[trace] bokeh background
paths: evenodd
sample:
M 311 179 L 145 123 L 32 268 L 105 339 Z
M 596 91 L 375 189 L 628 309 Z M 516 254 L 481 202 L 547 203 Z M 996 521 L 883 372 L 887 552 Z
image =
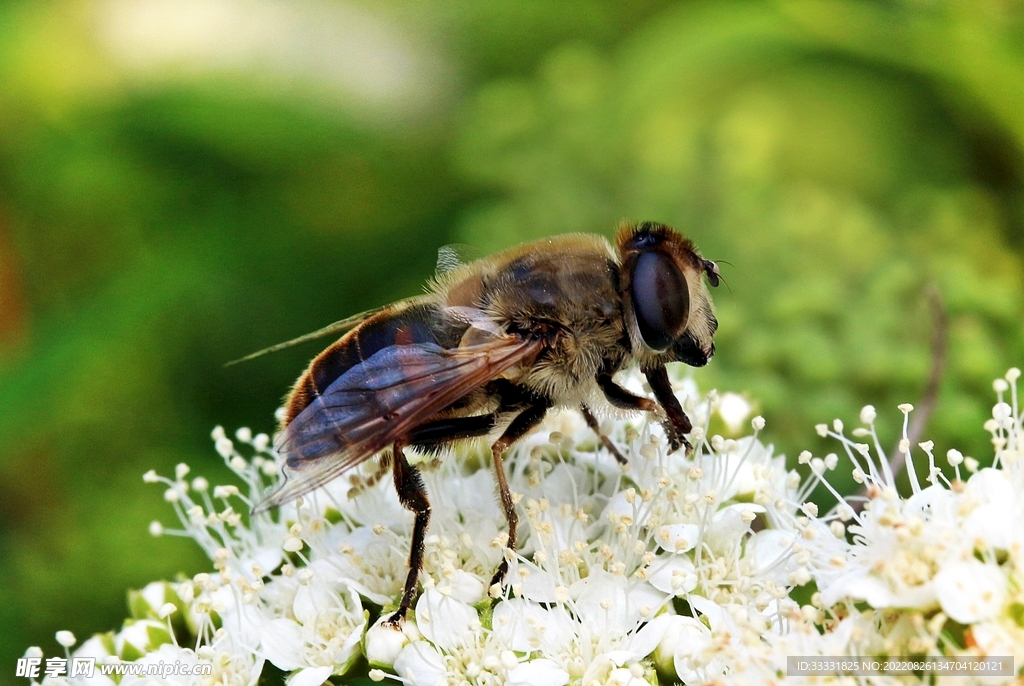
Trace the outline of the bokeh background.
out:
M 621 218 L 660 220 L 682 229 L 723 266 L 717 358 L 696 376 L 701 387 L 743 392 L 769 421 L 765 436 L 791 457 L 804 448 L 825 453 L 812 425 L 839 416 L 854 424 L 861 404 L 873 403 L 893 444 L 900 419 L 896 404 L 920 400 L 929 377 L 935 321 L 925 294 L 932 287 L 941 295 L 949 350 L 929 431 L 940 455 L 953 446 L 982 458 L 991 453 L 981 426 L 992 403 L 991 379 L 1024 360 L 1024 5 L 1018 0 L 940 0 L 731 2 L 479 0 L 366 2 L 335 0 L 9 0 L 0 7 L 0 683 L 14 683 L 14 660 L 31 644 L 57 656 L 54 631 L 69 628 L 80 637 L 118 627 L 126 614 L 125 589 L 209 566 L 189 541 L 148 536 L 148 522 L 171 519 L 159 488 L 142 484 L 141 473 L 185 462 L 215 480 L 225 473 L 208 440 L 213 425 L 273 430 L 273 410 L 318 343 L 225 369 L 224 362 L 358 311 L 419 292 L 442 244 L 466 243 L 483 253 L 535 237 L 570 231 L 610 233 Z

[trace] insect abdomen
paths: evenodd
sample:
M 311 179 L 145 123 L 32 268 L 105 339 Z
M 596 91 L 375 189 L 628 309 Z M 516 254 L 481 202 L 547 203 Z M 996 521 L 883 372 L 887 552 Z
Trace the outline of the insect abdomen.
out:
M 317 356 L 297 382 L 286 402 L 286 412 L 282 426 L 287 426 L 317 397 L 325 392 L 328 387 L 344 373 L 386 347 L 398 345 L 422 344 L 451 345 L 450 341 L 439 339 L 448 338 L 438 325 L 439 317 L 436 307 L 429 305 L 418 305 L 399 311 L 384 311 L 369 319 Z

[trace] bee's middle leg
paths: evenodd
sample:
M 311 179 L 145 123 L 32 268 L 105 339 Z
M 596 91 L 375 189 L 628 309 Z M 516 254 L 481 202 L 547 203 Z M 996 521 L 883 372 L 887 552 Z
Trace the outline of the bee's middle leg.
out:
M 516 546 L 518 517 L 512 495 L 509 489 L 502 454 L 514 443 L 532 430 L 541 422 L 551 405 L 551 401 L 545 398 L 541 398 L 534 401 L 512 421 L 500 438 L 492 446 L 493 464 L 501 503 L 508 523 L 508 536 L 507 549 L 514 552 Z M 507 556 L 503 558 L 490 582 L 490 588 L 502 584 L 509 567 Z
M 597 419 L 586 405 L 582 405 L 580 409 L 583 416 L 588 426 L 598 437 L 604 446 L 615 458 L 621 465 L 626 465 L 628 462 L 609 437 L 602 433 Z

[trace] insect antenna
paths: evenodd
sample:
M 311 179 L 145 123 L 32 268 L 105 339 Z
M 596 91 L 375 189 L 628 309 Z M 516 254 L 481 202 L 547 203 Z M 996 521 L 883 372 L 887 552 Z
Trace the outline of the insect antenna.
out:
M 732 293 L 731 287 L 725 278 L 719 273 L 717 273 L 717 278 L 724 282 L 731 295 Z M 736 266 L 731 263 L 731 262 L 723 260 L 713 260 L 716 265 L 724 264 L 732 267 Z

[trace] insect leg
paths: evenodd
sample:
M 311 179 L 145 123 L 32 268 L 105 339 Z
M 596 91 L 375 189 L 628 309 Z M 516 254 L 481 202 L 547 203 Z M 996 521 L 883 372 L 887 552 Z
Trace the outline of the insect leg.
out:
M 665 427 L 670 443 L 672 453 L 684 445 L 688 451 L 692 448 L 685 437 L 692 429 L 692 423 L 683 410 L 673 391 L 664 365 L 660 364 L 643 371 L 658 401 L 664 409 L 667 417 Z
M 418 471 L 407 462 L 403 452 L 403 443 L 395 442 L 393 449 L 393 471 L 395 487 L 402 505 L 414 513 L 415 518 L 409 562 L 409 569 L 403 595 L 398 609 L 387 622 L 395 628 L 405 616 L 415 594 L 418 576 L 422 566 L 424 550 L 424 539 L 430 516 L 430 506 L 422 480 Z
M 507 549 L 514 551 L 516 545 L 518 517 L 512 496 L 508 486 L 502 455 L 516 441 L 528 433 L 540 423 L 547 411 L 551 406 L 551 401 L 545 397 L 536 400 L 512 421 L 503 434 L 492 446 L 493 463 L 501 501 L 509 527 Z M 491 580 L 490 587 L 501 584 L 508 570 L 508 559 L 504 557 Z
M 425 423 L 411 431 L 407 440 L 409 444 L 421 448 L 427 448 L 438 447 L 455 440 L 472 438 L 486 435 L 494 428 L 497 418 L 497 414 L 486 414 L 437 420 Z
M 412 430 L 405 442 L 417 448 L 435 448 L 452 441 L 486 435 L 493 427 L 497 418 L 495 414 L 445 419 L 426 423 Z M 365 477 L 357 476 L 351 477 L 352 486 L 346 495 L 351 498 L 376 485 L 392 467 L 392 457 L 390 453 L 383 453 L 378 459 L 378 467 L 373 473 Z
M 598 437 L 604 446 L 615 458 L 621 465 L 627 465 L 627 460 L 616 447 L 609 437 L 605 436 L 601 431 L 597 420 L 586 405 L 582 405 L 580 409 L 583 416 L 588 426 Z
M 635 395 L 615 383 L 610 374 L 603 373 L 598 375 L 596 379 L 599 386 L 610 404 L 620 409 L 636 411 L 654 412 L 658 410 L 657 404 L 648 398 Z

